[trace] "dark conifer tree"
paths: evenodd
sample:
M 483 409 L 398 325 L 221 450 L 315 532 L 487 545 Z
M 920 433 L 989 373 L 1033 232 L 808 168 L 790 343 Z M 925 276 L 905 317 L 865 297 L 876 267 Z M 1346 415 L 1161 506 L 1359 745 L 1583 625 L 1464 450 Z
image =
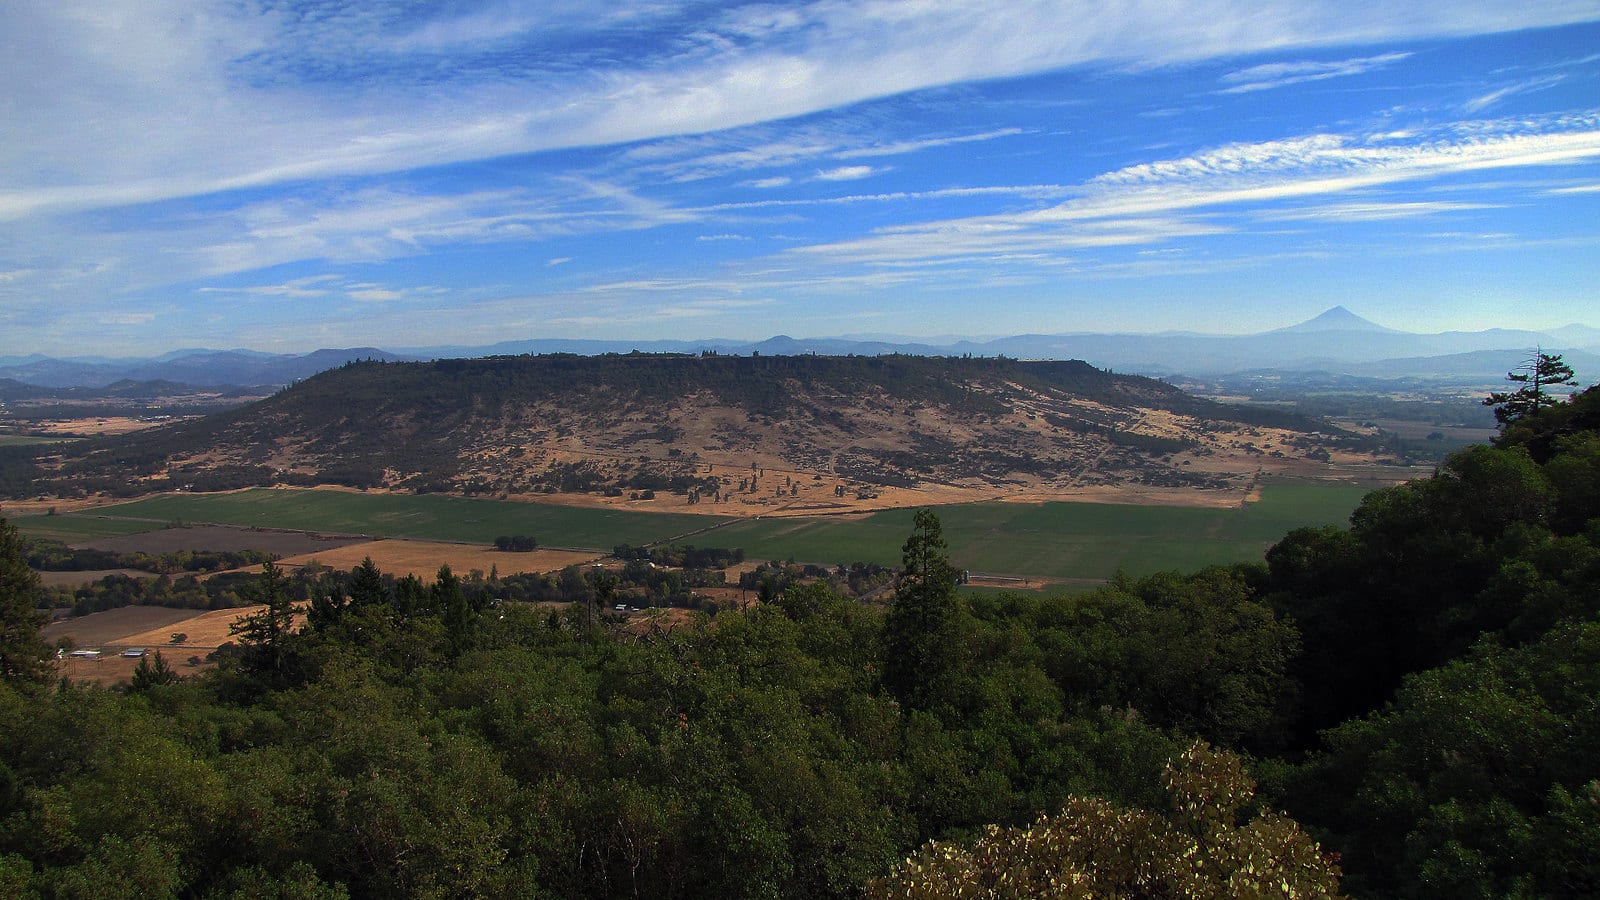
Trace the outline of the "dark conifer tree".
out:
M 264 564 L 261 576 L 243 591 L 248 599 L 263 606 L 258 612 L 242 618 L 229 628 L 243 649 L 239 658 L 240 667 L 244 673 L 255 678 L 259 688 L 272 689 L 285 687 L 295 682 L 302 673 L 298 671 L 300 659 L 294 644 L 297 637 L 293 622 L 295 611 L 287 578 L 272 562 Z
M 1491 393 L 1484 401 L 1484 405 L 1493 406 L 1497 421 L 1504 426 L 1562 401 L 1550 394 L 1550 389 L 1577 383 L 1575 373 L 1559 354 L 1551 355 L 1536 349 L 1524 364 L 1506 376 L 1509 381 L 1521 385 L 1516 391 Z
M 348 586 L 349 603 L 353 607 L 369 606 L 387 602 L 390 598 L 381 573 L 369 556 L 364 558 L 361 564 L 352 570 Z
M 339 585 L 325 579 L 313 585 L 311 600 L 307 616 L 307 625 L 310 630 L 316 632 L 325 631 L 338 625 L 349 606 L 348 599 Z
M 444 625 L 451 655 L 458 656 L 471 647 L 476 619 L 475 611 L 462 590 L 460 579 L 454 575 L 448 565 L 443 565 L 438 571 L 435 583 L 429 590 L 432 607 L 440 617 Z
M 141 658 L 132 676 L 129 690 L 136 693 L 161 685 L 176 683 L 179 676 L 168 664 L 158 649 Z
M 53 671 L 49 661 L 50 649 L 40 635 L 46 617 L 38 610 L 39 597 L 39 578 L 25 562 L 20 535 L 17 528 L 0 518 L 0 679 L 14 683 L 41 683 L 49 680 Z
M 883 682 L 888 691 L 906 707 L 931 710 L 950 699 L 953 682 L 960 669 L 961 644 L 958 624 L 959 610 L 955 594 L 956 572 L 948 561 L 939 518 L 930 510 L 922 509 L 915 514 L 914 529 L 903 548 L 903 566 L 895 600 L 884 624 Z

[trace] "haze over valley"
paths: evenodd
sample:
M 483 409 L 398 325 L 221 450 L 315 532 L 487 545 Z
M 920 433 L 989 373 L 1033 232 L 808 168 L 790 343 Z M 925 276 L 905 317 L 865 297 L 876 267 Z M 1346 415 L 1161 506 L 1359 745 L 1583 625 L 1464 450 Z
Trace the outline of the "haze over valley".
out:
M 0 378 L 40 387 L 101 388 L 119 381 L 163 381 L 200 386 L 278 386 L 354 360 L 400 361 L 549 353 L 701 353 L 791 355 L 807 354 L 840 355 L 1007 356 L 1016 359 L 1086 360 L 1099 367 L 1141 375 L 1219 376 L 1254 370 L 1427 379 L 1476 385 L 1498 381 L 1535 347 L 1566 354 L 1574 364 L 1591 371 L 1600 360 L 1600 329 L 1576 323 L 1543 331 L 1516 329 L 1418 334 L 1388 328 L 1335 306 L 1316 317 L 1283 329 L 1240 335 L 1101 333 L 1032 334 L 990 339 L 949 339 L 936 344 L 887 334 L 864 338 L 793 338 L 781 335 L 754 342 L 711 337 L 695 340 L 628 338 L 575 340 L 528 339 L 478 346 L 322 349 L 313 352 L 272 354 L 243 350 L 176 350 L 152 358 L 50 357 L 0 357 Z

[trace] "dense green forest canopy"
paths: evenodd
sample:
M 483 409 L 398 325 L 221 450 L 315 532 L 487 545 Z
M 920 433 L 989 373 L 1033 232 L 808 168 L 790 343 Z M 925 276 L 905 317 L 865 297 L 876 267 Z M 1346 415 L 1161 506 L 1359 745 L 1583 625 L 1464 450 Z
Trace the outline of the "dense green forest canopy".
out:
M 1053 878 L 1099 895 L 1278 896 L 1282 895 L 1595 897 L 1600 885 L 1600 391 L 1592 389 L 1511 422 L 1495 444 L 1453 454 L 1432 477 L 1370 494 L 1349 525 L 1291 532 L 1258 564 L 1122 579 L 1082 597 L 953 594 L 938 519 L 920 514 L 906 545 L 902 589 L 889 607 L 845 599 L 825 583 L 788 582 L 762 603 L 670 628 L 629 628 L 586 607 L 499 603 L 445 569 L 433 581 L 389 577 L 370 564 L 308 583 L 307 622 L 296 627 L 293 584 L 270 566 L 241 591 L 260 604 L 213 675 L 175 682 L 154 663 L 125 691 L 52 683 L 37 636 L 36 587 L 11 527 L 0 527 L 0 608 L 5 666 L 0 693 L 0 891 L 9 896 L 354 897 L 421 896 L 929 896 L 956 882 L 986 897 Z M 603 594 L 616 586 L 599 578 L 569 587 Z

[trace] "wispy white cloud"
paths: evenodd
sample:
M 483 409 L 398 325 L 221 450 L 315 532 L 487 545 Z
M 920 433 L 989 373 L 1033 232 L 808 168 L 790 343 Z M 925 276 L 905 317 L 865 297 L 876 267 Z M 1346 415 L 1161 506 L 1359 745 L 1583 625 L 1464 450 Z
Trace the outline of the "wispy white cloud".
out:
M 392 38 L 375 43 L 375 48 L 394 53 L 424 52 L 439 53 L 474 45 L 503 44 L 524 36 L 536 28 L 550 26 L 553 16 L 548 15 L 562 4 L 548 4 L 549 10 L 541 16 L 536 4 L 498 3 L 489 7 L 454 17 L 429 20 Z
M 340 279 L 334 275 L 319 275 L 293 279 L 279 284 L 267 285 L 254 285 L 228 288 L 202 287 L 197 290 L 201 293 L 222 293 L 272 297 L 306 298 L 323 297 L 333 293 L 336 288 L 329 282 L 336 282 Z
M 697 0 L 481 0 L 468 4 L 194 0 L 14 0 L 0 7 L 0 313 L 10 342 L 54 339 L 126 309 L 123 298 L 203 297 L 205 309 L 360 309 L 339 322 L 445 304 L 384 264 L 440 253 L 393 269 L 449 273 L 454 300 L 462 283 L 510 297 L 544 282 L 570 292 L 520 318 L 509 300 L 491 309 L 506 322 L 544 323 L 561 303 L 566 319 L 583 316 L 584 284 L 637 282 L 633 292 L 681 307 L 703 297 L 746 298 L 754 291 L 815 295 L 958 283 L 990 264 L 994 283 L 1022 283 L 1042 269 L 1083 271 L 1139 249 L 1216 246 L 1236 237 L 1423 216 L 1478 216 L 1489 231 L 1488 201 L 1471 191 L 1437 204 L 1395 185 L 1484 192 L 1489 169 L 1521 181 L 1527 203 L 1582 204 L 1589 172 L 1537 183 L 1515 169 L 1593 162 L 1594 115 L 1438 125 L 1479 84 L 1472 108 L 1492 109 L 1520 91 L 1528 107 L 1571 108 L 1591 62 L 1582 36 L 1552 35 L 1569 50 L 1547 73 L 1526 47 L 1506 74 L 1476 72 L 1419 97 L 1409 75 L 1449 54 L 1406 53 L 1405 43 L 1600 19 L 1592 1 L 1536 0 L 1515 4 L 1307 0 L 1135 2 L 1114 10 L 1076 0 L 777 1 L 707 6 Z M 1383 109 L 1270 119 L 1277 96 L 1207 97 L 1216 108 L 1253 106 L 1263 113 L 1236 129 L 1197 113 L 1181 66 L 1194 60 L 1288 60 L 1241 68 L 1213 87 L 1236 93 L 1390 70 L 1409 77 Z M 853 181 L 893 170 L 899 191 L 845 193 Z M 1118 107 L 1112 93 L 1137 81 L 1141 98 Z M 762 240 L 702 248 L 734 232 Z M 453 270 L 446 253 L 472 257 L 473 271 Z M 775 240 L 804 248 L 758 258 Z M 595 237 L 651 230 L 650 239 L 600 240 Z M 1171 113 L 1158 123 L 1139 118 L 1145 105 Z
M 791 207 L 845 205 L 871 203 L 884 203 L 990 197 L 1014 197 L 1030 199 L 1046 199 L 1079 193 L 1078 189 L 1055 185 L 996 185 L 998 186 L 946 188 L 922 191 L 910 191 L 787 199 L 758 200 L 722 203 L 697 208 L 691 211 L 705 214 L 731 211 Z
M 768 126 L 757 126 L 717 134 L 653 141 L 630 149 L 622 156 L 636 165 L 633 171 L 642 176 L 661 176 L 676 181 L 695 181 L 718 177 L 733 172 L 780 168 L 824 160 L 844 160 L 905 155 L 937 148 L 997 140 L 1025 133 L 1021 128 L 997 129 L 976 133 L 923 137 L 905 140 L 874 140 L 847 130 L 809 127 L 796 131 Z M 791 175 L 778 175 L 741 182 L 744 186 L 760 188 L 782 187 L 797 180 Z
M 431 285 L 404 285 L 396 287 L 387 287 L 380 284 L 362 283 L 351 286 L 346 295 L 353 301 L 364 303 L 434 303 L 451 295 L 452 291 L 443 287 Z
M 1407 59 L 1413 54 L 1406 52 L 1392 52 L 1374 56 L 1331 61 L 1300 61 L 1263 64 L 1225 74 L 1220 80 L 1230 86 L 1221 89 L 1220 93 L 1243 93 L 1282 87 L 1308 82 L 1358 75 L 1384 68 Z
M 1432 201 L 1411 201 L 1395 200 L 1384 202 L 1352 202 L 1315 205 L 1289 210 L 1273 210 L 1256 213 L 1256 218 L 1268 221 L 1319 221 L 1342 222 L 1380 221 L 1431 216 L 1439 214 L 1503 208 L 1500 204 Z
M 743 291 L 743 285 L 733 280 L 715 280 L 700 278 L 694 279 L 687 283 L 680 279 L 662 278 L 654 278 L 600 283 L 584 288 L 585 293 L 627 293 L 632 294 L 643 293 L 678 292 L 687 289 L 737 293 Z
M 606 231 L 628 231 L 693 221 L 699 216 L 641 196 L 625 187 L 592 180 L 571 179 L 540 194 L 524 190 L 477 191 L 460 194 L 423 194 L 391 189 L 365 189 L 334 197 L 292 197 L 247 205 L 225 217 L 230 226 L 225 239 L 195 247 L 190 253 L 208 274 L 244 271 L 297 260 L 370 261 L 415 255 L 441 245 L 530 241 Z
M 817 134 L 797 134 L 778 140 L 761 140 L 760 134 L 751 132 L 754 142 L 731 146 L 706 138 L 666 141 L 639 148 L 628 154 L 647 163 L 637 170 L 644 173 L 657 173 L 676 181 L 702 180 L 733 172 L 777 168 L 832 155 L 838 148 L 835 137 Z
M 1600 61 L 1600 53 L 1591 53 L 1580 56 L 1555 59 L 1542 59 L 1536 62 L 1525 62 L 1492 70 L 1489 74 L 1498 76 L 1513 73 L 1533 71 L 1554 71 L 1567 72 L 1592 66 Z
M 696 305 L 704 308 L 716 310 L 756 308 L 774 305 L 774 299 L 757 299 L 739 300 L 727 299 L 697 301 Z
M 908 283 L 917 279 L 917 274 L 888 271 L 819 272 L 798 267 L 785 261 L 756 261 L 743 264 L 723 277 L 693 275 L 598 283 L 582 290 L 585 295 L 615 295 L 635 304 L 652 296 L 673 296 L 703 300 L 708 295 L 719 295 L 723 298 L 745 299 L 752 293 L 804 291 L 808 294 L 824 292 L 848 293 L 860 289 L 879 289 Z
M 439 297 L 447 292 L 442 288 L 434 286 L 407 286 L 399 287 L 368 281 L 355 281 L 331 274 L 293 279 L 275 284 L 232 285 L 227 287 L 205 286 L 197 289 L 196 293 L 221 298 L 275 298 L 287 301 L 316 301 L 320 303 L 335 303 L 341 300 L 364 304 L 408 302 Z
M 1494 169 L 1569 164 L 1600 158 L 1600 114 L 1535 121 L 1469 123 L 1429 139 L 1415 138 L 1406 143 L 1327 134 L 1249 144 L 1233 144 L 1190 156 L 1120 168 L 1089 180 L 1075 199 L 1036 210 L 884 227 L 871 236 L 794 248 L 790 253 L 855 263 L 910 264 L 1018 252 L 1067 252 L 1088 247 L 1171 243 L 1176 239 L 1220 235 L 1246 227 L 1236 217 L 1225 222 L 1213 217 L 1224 211 L 1250 211 L 1280 218 L 1343 217 L 1347 220 L 1405 217 L 1486 206 L 1380 200 L 1329 206 L 1284 208 L 1280 205 L 1380 188 L 1398 183 Z
M 832 168 L 818 171 L 815 177 L 822 181 L 841 181 L 856 180 L 869 177 L 877 174 L 883 170 L 871 166 L 861 165 Z
M 1074 227 L 1058 227 L 1028 216 L 991 216 L 973 220 L 949 221 L 885 229 L 873 236 L 794 249 L 788 252 L 836 261 L 882 265 L 922 265 L 1006 258 L 1018 259 L 1020 254 L 1038 253 L 1041 260 L 1070 251 L 1155 244 L 1181 239 L 1223 234 L 1232 230 L 1229 226 L 1188 219 L 1147 215 L 1099 221 L 1079 220 Z
M 1545 89 L 1556 86 L 1566 79 L 1566 75 L 1555 75 L 1510 85 L 1472 99 L 1463 105 L 1463 109 L 1470 114 L 1477 114 L 1511 96 Z
M 584 315 L 556 317 L 550 320 L 553 325 L 585 328 L 631 326 L 636 327 L 640 323 L 657 323 L 678 320 L 723 317 L 745 311 L 773 307 L 777 302 L 770 298 L 738 299 L 719 299 L 713 298 L 658 305 L 641 308 L 634 304 Z
M 1184 158 L 1126 167 L 1095 178 L 1095 184 L 1130 186 L 1178 186 L 1195 182 L 1224 183 L 1235 177 L 1295 173 L 1297 177 L 1282 180 L 1279 187 L 1291 196 L 1302 190 L 1315 194 L 1348 189 L 1364 184 L 1381 184 L 1467 171 L 1574 162 L 1600 155 L 1600 112 L 1556 119 L 1492 121 L 1459 123 L 1432 140 L 1359 140 L 1343 135 L 1324 134 L 1279 141 L 1233 144 Z M 1239 183 L 1232 188 L 1250 190 L 1255 186 Z
M 895 141 L 882 144 L 839 150 L 833 154 L 836 158 L 846 159 L 900 155 L 930 149 L 979 142 L 984 142 L 1023 134 L 1024 130 L 1020 128 L 1004 128 L 979 133 L 901 141 Z
M 1286 48 L 1478 33 L 1594 19 L 1594 8 L 1559 0 L 1466 9 L 1446 0 L 1423 0 L 1403 6 L 1272 0 L 1246 8 L 1193 0 L 1189 5 L 1135 4 L 1110 17 L 1091 4 L 1028 0 L 1007 4 L 1003 15 L 981 0 L 839 3 L 826 0 L 771 8 L 743 7 L 706 23 L 684 1 L 649 4 L 652 49 L 643 59 L 608 50 L 628 29 L 611 4 L 564 4 L 560 30 L 534 29 L 538 6 L 519 4 L 493 19 L 442 11 L 419 21 L 396 23 L 390 7 L 340 7 L 334 15 L 298 16 L 291 10 L 262 13 L 220 0 L 198 6 L 183 0 L 13 0 L 0 30 L 0 79 L 9 94 L 7 139 L 0 147 L 0 217 L 124 204 L 320 178 L 379 173 L 556 148 L 628 142 L 669 135 L 703 133 L 796 116 L 923 88 L 1108 61 L 1165 63 Z M 446 76 L 418 88 L 429 67 L 373 58 L 380 49 L 389 54 L 458 51 Z M 519 41 L 509 70 L 477 52 L 481 42 Z M 567 45 L 589 48 L 564 58 Z
M 98 320 L 101 324 L 115 326 L 142 325 L 153 321 L 158 317 L 152 312 L 130 312 L 126 313 L 118 313 L 102 314 Z

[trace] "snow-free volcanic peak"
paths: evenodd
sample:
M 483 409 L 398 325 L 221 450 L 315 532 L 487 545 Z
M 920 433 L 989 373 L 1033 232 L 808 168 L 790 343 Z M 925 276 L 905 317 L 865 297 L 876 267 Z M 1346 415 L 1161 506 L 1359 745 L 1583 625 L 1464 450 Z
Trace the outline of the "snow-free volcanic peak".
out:
M 1387 328 L 1360 316 L 1341 306 L 1335 306 L 1309 320 L 1276 330 L 1272 333 L 1304 333 L 1338 331 L 1361 331 L 1387 333 L 1399 333 L 1394 329 Z

